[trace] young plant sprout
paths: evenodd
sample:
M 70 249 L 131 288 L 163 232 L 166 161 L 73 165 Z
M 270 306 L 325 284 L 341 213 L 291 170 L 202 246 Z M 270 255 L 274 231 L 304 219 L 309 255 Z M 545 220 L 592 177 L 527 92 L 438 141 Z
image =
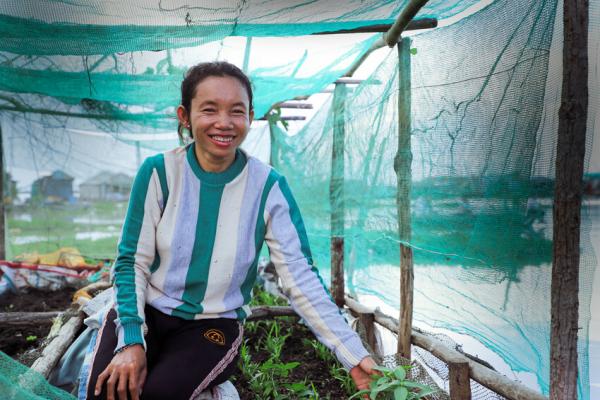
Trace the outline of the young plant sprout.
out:
M 360 398 L 364 395 L 368 395 L 370 400 L 414 400 L 421 399 L 438 391 L 426 385 L 407 379 L 407 373 L 412 366 L 400 366 L 394 369 L 379 366 L 374 368 L 382 374 L 380 375 L 374 375 L 369 389 L 360 390 L 348 399 Z

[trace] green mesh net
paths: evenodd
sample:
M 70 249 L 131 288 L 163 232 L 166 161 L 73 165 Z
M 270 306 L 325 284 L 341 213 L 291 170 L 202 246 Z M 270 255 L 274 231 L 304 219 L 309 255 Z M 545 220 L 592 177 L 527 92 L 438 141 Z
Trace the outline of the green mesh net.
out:
M 49 384 L 42 375 L 30 369 L 14 360 L 0 350 L 0 391 L 3 399 L 20 400 L 68 400 L 75 399 L 75 397 L 64 391 Z
M 411 224 L 415 269 L 415 318 L 417 325 L 435 329 L 442 328 L 477 338 L 531 384 L 531 373 L 544 394 L 549 391 L 550 287 L 552 252 L 552 213 L 554 150 L 557 131 L 555 117 L 561 94 L 546 89 L 560 87 L 560 76 L 548 76 L 557 2 L 496 1 L 484 10 L 456 24 L 412 37 L 412 155 Z M 278 126 L 273 126 L 273 164 L 286 175 L 304 213 L 319 268 L 329 269 L 330 232 L 342 197 L 343 203 L 345 250 L 344 261 L 349 289 L 360 296 L 374 296 L 395 307 L 399 307 L 399 248 L 396 197 L 397 178 L 394 166 L 398 143 L 398 53 L 394 50 L 368 80 L 350 91 L 336 90 L 330 100 L 300 133 L 290 137 Z M 591 279 L 596 263 L 589 234 L 591 221 L 587 218 L 582 227 L 582 282 L 589 282 L 581 292 L 580 398 L 589 398 L 587 328 L 590 319 Z M 343 162 L 331 160 L 338 146 L 343 146 Z M 335 143 L 339 131 L 343 130 L 342 143 Z M 333 179 L 343 175 L 343 185 Z
M 330 236 L 344 236 L 347 290 L 365 300 L 374 299 L 397 309 L 399 305 L 399 247 L 394 162 L 398 144 L 398 51 L 394 48 L 362 85 L 339 85 L 301 131 L 289 136 L 271 109 L 277 102 L 322 92 L 365 53 L 378 36 L 363 34 L 345 42 L 340 35 L 294 36 L 392 22 L 408 1 L 340 1 L 333 10 L 330 1 L 293 2 L 279 1 L 257 2 L 235 1 L 195 4 L 184 1 L 168 2 L 34 1 L 0 3 L 0 127 L 7 175 L 4 190 L 7 201 L 7 249 L 9 257 L 33 251 L 44 253 L 75 245 L 90 262 L 113 257 L 126 207 L 127 188 L 111 186 L 97 176 L 134 175 L 143 158 L 178 145 L 175 114 L 180 80 L 187 67 L 201 61 L 220 59 L 234 62 L 250 74 L 254 84 L 257 120 L 244 145 L 247 151 L 270 163 L 287 176 L 305 218 L 315 259 L 325 280 L 329 280 Z M 552 254 L 552 202 L 558 107 L 560 102 L 562 25 L 561 4 L 555 0 L 437 1 L 430 1 L 417 17 L 450 18 L 477 4 L 486 6 L 459 22 L 411 37 L 412 173 L 410 203 L 412 240 L 415 263 L 415 323 L 424 328 L 451 335 L 459 344 L 469 336 L 481 344 L 482 358 L 493 360 L 500 370 L 547 394 L 549 385 L 550 281 Z M 582 209 L 579 369 L 581 399 L 594 398 L 589 357 L 596 342 L 588 342 L 593 275 L 597 262 L 593 247 L 600 243 L 600 212 L 592 199 Z M 589 165 L 600 98 L 600 85 L 590 85 L 590 116 L 587 149 Z M 68 183 L 54 193 L 34 193 L 34 183 L 59 171 L 67 175 Z M 590 51 L 599 47 L 600 4 L 591 1 Z M 13 364 L 0 365 L 0 378 L 12 372 Z

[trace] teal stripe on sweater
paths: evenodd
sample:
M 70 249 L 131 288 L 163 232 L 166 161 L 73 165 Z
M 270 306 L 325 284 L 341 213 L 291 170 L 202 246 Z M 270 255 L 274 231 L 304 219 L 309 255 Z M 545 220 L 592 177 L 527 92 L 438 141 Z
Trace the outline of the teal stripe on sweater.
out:
M 249 269 L 240 289 L 244 300 L 244 304 L 248 304 L 251 298 L 252 289 L 256 280 L 257 272 L 257 267 L 261 249 L 264 241 L 265 231 L 264 210 L 267 198 L 274 184 L 276 183 L 280 176 L 275 170 L 271 170 L 268 176 L 263 189 L 257 217 L 257 221 L 255 231 L 255 242 L 256 254 L 253 262 Z M 239 308 L 236 312 L 238 319 L 243 320 L 247 316 L 243 309 Z
M 192 254 L 190 266 L 186 278 L 186 286 L 182 298 L 183 304 L 173 311 L 172 315 L 188 319 L 194 314 L 199 314 L 203 312 L 202 302 L 206 292 L 211 261 L 216 234 L 221 199 L 225 185 L 211 185 L 201 184 L 199 198 L 199 208 L 194 247 Z
M 161 210 L 165 207 L 168 199 L 169 193 L 167 182 L 166 173 L 165 163 L 163 154 L 158 154 L 157 156 L 153 157 L 155 161 L 154 165 L 156 169 L 158 176 L 161 188 L 162 196 L 162 201 Z
M 144 210 L 149 185 L 153 172 L 154 159 L 149 158 L 142 164 L 133 184 L 127 213 L 124 224 L 122 237 L 118 247 L 118 256 L 114 265 L 114 273 L 116 289 L 117 309 L 120 322 L 124 329 L 125 336 L 124 340 L 126 344 L 142 342 L 141 331 L 142 318 L 138 315 L 135 278 L 135 263 L 138 243 L 145 215 Z M 137 325 L 139 329 L 132 329 L 131 324 Z

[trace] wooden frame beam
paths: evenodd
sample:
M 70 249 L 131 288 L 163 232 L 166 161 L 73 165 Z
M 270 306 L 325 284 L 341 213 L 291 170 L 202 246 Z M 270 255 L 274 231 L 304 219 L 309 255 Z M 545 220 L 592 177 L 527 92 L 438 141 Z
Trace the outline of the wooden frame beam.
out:
M 330 31 L 314 33 L 312 35 L 344 34 L 353 33 L 383 33 L 389 31 L 393 24 L 376 24 L 356 28 L 348 29 L 344 29 L 336 31 Z M 407 31 L 427 29 L 431 29 L 438 26 L 438 20 L 434 18 L 421 18 L 423 19 L 411 20 L 404 30 Z
M 408 25 L 412 19 L 427 2 L 429 0 L 411 0 L 399 15 L 395 22 L 386 33 L 383 34 L 381 38 L 374 42 L 371 46 L 349 69 L 344 76 L 351 77 L 372 52 L 387 45 L 389 47 L 393 47 L 398 41 L 403 31 L 405 31 Z

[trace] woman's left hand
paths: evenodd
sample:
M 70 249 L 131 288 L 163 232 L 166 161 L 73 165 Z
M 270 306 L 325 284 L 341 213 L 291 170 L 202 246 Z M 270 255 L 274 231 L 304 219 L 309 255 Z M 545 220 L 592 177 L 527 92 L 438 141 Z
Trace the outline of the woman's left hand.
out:
M 353 367 L 350 371 L 350 375 L 354 382 L 358 390 L 369 389 L 369 385 L 372 380 L 371 375 L 375 374 L 378 372 L 372 368 L 378 366 L 371 357 L 364 357 L 361 361 L 357 366 Z

